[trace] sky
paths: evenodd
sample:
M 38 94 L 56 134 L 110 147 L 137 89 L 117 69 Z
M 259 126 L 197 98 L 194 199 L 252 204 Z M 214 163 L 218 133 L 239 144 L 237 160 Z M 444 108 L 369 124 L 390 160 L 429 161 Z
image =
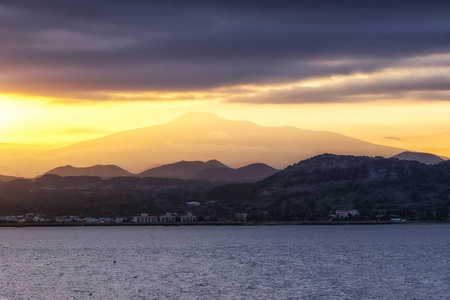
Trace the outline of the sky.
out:
M 450 156 L 450 1 L 221 1 L 89 1 L 1 0 L 0 5 L 0 148 L 29 149 L 50 149 L 124 130 L 165 123 L 189 111 L 211 112 L 232 120 L 248 120 L 266 126 L 289 125 L 304 129 L 333 131 L 374 143 Z

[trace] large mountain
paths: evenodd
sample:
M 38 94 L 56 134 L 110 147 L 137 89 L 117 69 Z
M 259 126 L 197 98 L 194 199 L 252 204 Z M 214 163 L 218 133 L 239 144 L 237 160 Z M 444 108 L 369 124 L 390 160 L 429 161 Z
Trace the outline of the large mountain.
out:
M 183 160 L 192 161 L 218 160 L 232 166 L 240 166 L 259 162 L 268 164 L 277 168 L 283 168 L 292 163 L 319 154 L 329 152 L 340 154 L 392 156 L 402 151 L 401 149 L 373 144 L 332 132 L 303 130 L 292 127 L 267 127 L 244 121 L 230 121 L 209 113 L 188 113 L 170 122 L 165 124 L 121 132 L 104 137 L 79 143 L 66 147 L 48 152 L 53 160 L 75 165 L 85 164 L 117 164 L 133 172 L 143 171 L 144 166 L 156 163 L 166 163 Z
M 407 151 L 400 153 L 392 157 L 401 160 L 408 160 L 417 161 L 421 162 L 425 164 L 437 164 L 444 161 L 445 160 L 436 155 L 428 153 L 414 152 Z
M 382 156 L 389 157 L 405 150 L 373 144 L 332 132 L 304 130 L 292 127 L 267 127 L 244 121 L 232 121 L 224 119 L 210 113 L 188 113 L 168 123 L 121 132 L 100 138 L 86 141 L 62 148 L 49 151 L 42 151 L 35 156 L 31 153 L 14 157 L 0 158 L 0 169 L 5 170 L 11 170 L 20 165 L 22 170 L 16 170 L 13 174 L 19 172 L 22 177 L 25 173 L 23 169 L 27 170 L 27 176 L 32 176 L 59 165 L 79 165 L 114 164 L 119 165 L 134 173 L 145 171 L 146 167 L 156 163 L 165 164 L 176 161 L 203 161 L 217 159 L 226 164 L 233 167 L 238 167 L 254 163 L 264 163 L 279 169 L 286 167 L 294 162 L 324 153 L 348 154 L 357 155 Z

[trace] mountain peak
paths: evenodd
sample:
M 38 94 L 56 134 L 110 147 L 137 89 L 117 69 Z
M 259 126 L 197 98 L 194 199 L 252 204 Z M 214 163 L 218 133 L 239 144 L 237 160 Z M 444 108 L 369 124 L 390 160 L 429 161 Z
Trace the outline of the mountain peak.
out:
M 248 164 L 255 162 L 265 163 L 279 169 L 298 161 L 321 153 L 330 152 L 341 154 L 391 156 L 405 150 L 370 143 L 331 132 L 304 130 L 293 127 L 278 127 L 262 126 L 250 121 L 229 120 L 207 112 L 189 112 L 170 122 L 152 126 L 129 130 L 116 133 L 100 138 L 82 142 L 42 153 L 37 161 L 42 165 L 87 165 L 112 163 L 118 165 L 123 166 L 133 172 L 142 171 L 142 165 L 152 165 L 156 162 L 165 164 L 182 160 L 191 161 L 203 161 L 214 158 L 226 165 L 238 162 L 244 162 Z
M 208 167 L 214 167 L 229 168 L 229 167 L 219 161 L 215 159 L 211 160 L 210 160 L 205 163 Z

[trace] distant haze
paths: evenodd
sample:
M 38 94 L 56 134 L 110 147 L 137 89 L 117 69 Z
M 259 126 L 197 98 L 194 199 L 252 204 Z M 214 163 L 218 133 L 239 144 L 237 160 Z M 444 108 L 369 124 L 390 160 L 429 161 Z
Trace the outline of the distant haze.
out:
M 100 164 L 114 164 L 136 174 L 148 169 L 155 164 L 165 164 L 185 160 L 193 161 L 197 160 L 204 161 L 216 159 L 232 167 L 238 167 L 253 163 L 265 163 L 273 167 L 280 169 L 298 161 L 318 154 L 327 153 L 361 155 L 390 157 L 403 151 L 402 149 L 373 144 L 332 132 L 303 130 L 292 127 L 264 127 L 245 121 L 230 121 L 209 113 L 188 113 L 169 123 L 121 132 L 97 139 L 90 140 L 55 150 L 36 152 L 24 152 L 0 158 L 0 174 L 9 175 L 34 176 L 55 167 L 68 164 L 78 167 L 82 167 Z

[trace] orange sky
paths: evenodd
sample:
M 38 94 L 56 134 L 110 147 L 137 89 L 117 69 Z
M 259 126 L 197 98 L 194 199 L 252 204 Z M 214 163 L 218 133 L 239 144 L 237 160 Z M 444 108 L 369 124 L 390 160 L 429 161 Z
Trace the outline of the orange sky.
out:
M 48 149 L 60 147 L 84 140 L 99 137 L 119 131 L 165 123 L 189 111 L 203 111 L 212 112 L 230 120 L 249 120 L 261 125 L 272 126 L 289 125 L 304 129 L 333 131 L 370 142 L 418 151 L 434 153 L 450 157 L 450 106 L 445 102 L 430 103 L 399 101 L 382 101 L 358 103 L 318 104 L 286 104 L 282 105 L 264 104 L 229 103 L 218 100 L 188 101 L 167 101 L 147 102 L 143 101 L 73 102 L 68 103 L 45 99 L 40 100 L 0 95 L 0 142 L 4 147 L 11 148 L 11 144 L 17 144 L 13 147 Z
M 147 1 L 137 2 L 132 5 L 123 1 L 63 1 L 57 5 L 36 1 L 11 1 L 0 4 L 0 71 L 0 149 L 3 153 L 31 149 L 52 149 L 130 129 L 166 123 L 187 112 L 210 112 L 231 120 L 246 120 L 268 126 L 293 126 L 303 129 L 332 131 L 370 142 L 450 157 L 450 40 L 448 36 L 450 4 L 443 2 L 438 5 L 428 2 L 386 2 L 336 1 L 304 3 L 300 1 L 238 2 L 229 1 L 222 3 L 195 1 L 181 4 Z

